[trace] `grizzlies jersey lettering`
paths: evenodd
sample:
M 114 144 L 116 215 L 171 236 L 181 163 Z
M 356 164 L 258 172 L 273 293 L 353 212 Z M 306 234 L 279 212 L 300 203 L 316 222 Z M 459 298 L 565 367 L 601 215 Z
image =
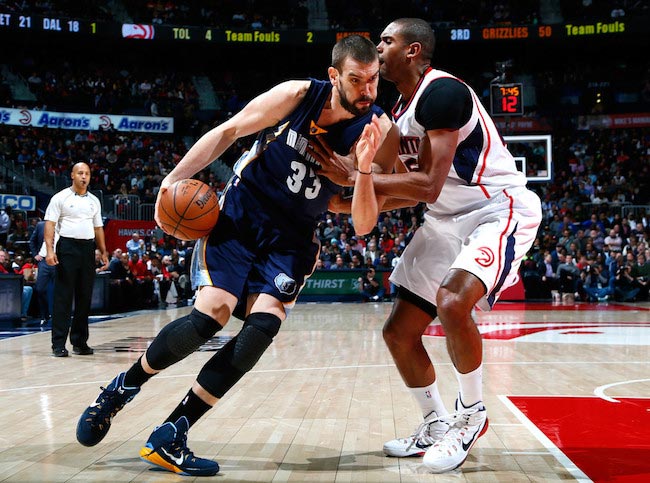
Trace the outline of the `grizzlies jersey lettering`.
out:
M 455 156 L 441 193 L 435 202 L 427 205 L 433 216 L 455 215 L 472 211 L 503 191 L 503 189 L 523 186 L 527 183 L 524 174 L 517 170 L 514 159 L 503 143 L 496 127 L 472 89 L 465 84 L 471 95 L 472 103 L 472 111 L 469 120 L 460 128 Z M 417 169 L 418 152 L 421 141 L 426 135 L 425 128 L 416 119 L 416 106 L 427 86 L 441 78 L 452 78 L 461 81 L 450 74 L 430 67 L 420 81 L 413 96 L 401 110 L 393 110 L 393 117 L 400 130 L 400 142 L 399 157 L 409 170 Z M 400 105 L 401 97 L 396 107 Z
M 276 212 L 282 212 L 289 225 L 306 224 L 313 228 L 319 218 L 327 209 L 329 200 L 342 189 L 327 178 L 318 175 L 319 164 L 306 151 L 310 136 L 321 135 L 336 153 L 347 154 L 362 132 L 364 126 L 370 122 L 373 113 L 379 116 L 383 114 L 382 110 L 375 106 L 365 115 L 324 127 L 316 125 L 322 110 L 331 93 L 332 87 L 331 82 L 310 79 L 311 83 L 304 98 L 294 111 L 276 125 L 261 131 L 251 149 L 235 165 L 235 183 L 241 183 L 263 202 L 265 207 Z

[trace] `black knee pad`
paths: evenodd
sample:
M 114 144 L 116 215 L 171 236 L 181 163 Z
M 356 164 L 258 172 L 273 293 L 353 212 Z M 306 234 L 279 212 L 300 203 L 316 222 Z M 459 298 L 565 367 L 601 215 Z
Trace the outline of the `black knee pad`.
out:
M 215 397 L 221 398 L 245 373 L 251 370 L 272 342 L 274 336 L 278 333 L 281 323 L 279 317 L 266 313 L 253 313 L 248 316 L 240 333 L 234 338 L 207 362 L 196 379 L 202 387 Z
M 251 313 L 247 318 L 243 327 L 238 336 L 238 340 L 233 352 L 232 365 L 245 373 L 252 369 L 267 348 L 271 345 L 273 338 L 279 331 L 281 324 L 279 317 L 268 313 L 260 313 Z
M 221 324 L 209 316 L 194 309 L 189 315 L 171 322 L 161 330 L 147 350 L 146 355 L 147 362 L 154 370 L 162 370 L 183 359 L 195 351 L 223 328 Z
M 275 337 L 278 333 L 281 326 L 281 321 L 279 317 L 269 313 L 257 312 L 248 315 L 244 324 L 244 328 L 251 326 L 266 334 L 271 338 Z

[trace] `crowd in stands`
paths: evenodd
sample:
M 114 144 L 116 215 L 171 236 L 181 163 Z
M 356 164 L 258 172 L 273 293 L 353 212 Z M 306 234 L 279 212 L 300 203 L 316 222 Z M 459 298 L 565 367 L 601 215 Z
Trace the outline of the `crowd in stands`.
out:
M 537 23 L 539 14 L 539 2 L 531 0 L 522 1 L 494 0 L 467 0 L 452 2 L 419 1 L 403 2 L 364 0 L 353 2 L 347 2 L 343 0 L 326 0 L 331 29 L 367 29 L 374 30 L 383 28 L 389 22 L 395 18 L 407 16 L 429 19 L 436 25 L 440 24 L 461 26 L 501 24 L 528 24 Z
M 540 185 L 539 192 L 543 200 L 544 219 L 537 241 L 523 267 L 524 280 L 534 298 L 547 297 L 550 292 L 569 293 L 580 299 L 593 301 L 613 298 L 620 300 L 647 299 L 650 267 L 646 262 L 650 256 L 650 212 L 646 210 L 650 200 L 650 129 L 633 129 L 576 131 L 570 136 L 556 138 L 556 169 L 553 183 Z
M 604 129 L 583 128 L 576 120 L 578 114 L 646 111 L 650 105 L 650 63 L 594 63 L 587 57 L 582 61 L 565 65 L 552 59 L 535 58 L 535 66 L 521 65 L 521 71 L 529 74 L 528 88 L 536 87 L 536 105 L 526 105 L 526 115 L 547 115 L 553 130 L 554 181 L 532 185 L 543 201 L 544 218 L 537 241 L 521 269 L 529 298 L 550 298 L 552 293 L 568 293 L 583 300 L 647 298 L 647 268 L 650 214 L 626 207 L 650 205 L 650 128 Z M 240 110 L 252 96 L 264 90 L 259 75 L 270 85 L 282 72 L 283 65 L 246 74 L 253 89 L 248 88 L 228 65 L 203 66 L 221 95 L 219 111 L 199 121 L 197 115 L 199 97 L 190 75 L 181 69 L 155 68 L 143 60 L 139 66 L 130 63 L 71 60 L 58 64 L 46 49 L 27 49 L 7 54 L 11 68 L 24 77 L 37 100 L 34 105 L 42 109 L 108 113 L 129 110 L 151 115 L 172 115 L 175 120 L 175 135 L 118 132 L 112 128 L 95 132 L 0 125 L 0 161 L 30 172 L 39 171 L 53 177 L 67 177 L 73 163 L 82 159 L 92 167 L 91 190 L 127 203 L 130 195 L 149 205 L 154 202 L 160 181 L 173 168 L 200 134 Z M 349 216 L 325 213 L 317 231 L 323 245 L 317 269 L 331 270 L 391 271 L 421 222 L 425 207 L 421 206 L 382 214 L 374 231 L 364 238 L 356 235 Z M 456 2 L 409 1 L 396 12 L 394 2 L 354 2 L 326 1 L 332 28 L 379 28 L 411 6 L 410 15 L 438 19 L 454 18 L 458 24 L 534 23 L 539 9 L 538 1 L 468 0 Z M 159 231 L 136 255 L 124 247 L 114 253 L 109 268 L 113 289 L 136 293 L 137 306 L 155 306 L 166 303 L 170 289 L 178 300 L 189 299 L 185 263 L 190 257 L 186 246 Z M 266 2 L 221 2 L 219 8 L 206 7 L 205 2 L 128 2 L 130 13 L 137 21 L 174 24 L 193 24 L 248 28 L 299 28 L 306 19 L 306 2 L 286 0 L 287 11 Z M 100 2 L 0 0 L 0 12 L 34 11 L 45 16 L 65 12 L 80 16 L 101 9 Z M 9 261 L 21 267 L 31 256 L 25 245 L 40 214 L 13 212 L 4 243 Z M 564 18 L 587 18 L 593 15 L 606 15 L 612 3 L 575 1 L 561 2 Z M 478 70 L 467 75 L 487 105 L 490 74 Z M 365 299 L 391 297 L 391 286 L 382 294 L 373 291 L 369 273 L 359 281 Z M 239 140 L 220 160 L 231 167 L 251 140 Z M 615 3 L 629 15 L 647 14 L 642 2 L 622 0 Z M 207 169 L 197 176 L 220 192 L 226 180 Z M 12 178 L 0 172 L 0 192 L 12 192 Z M 23 107 L 11 99 L 10 89 L 0 90 L 4 107 Z M 119 216 L 118 207 L 105 211 Z M 531 153 L 542 159 L 545 153 Z M 620 102 L 627 92 L 628 102 Z
M 545 202 L 545 218 L 533 247 L 522 264 L 521 271 L 527 299 L 550 299 L 553 294 L 570 294 L 574 299 L 588 301 L 602 301 L 611 300 L 626 301 L 647 300 L 650 276 L 650 243 L 650 211 L 644 207 L 641 215 L 620 216 L 619 204 L 603 203 L 593 206 L 587 217 L 582 216 L 579 202 L 573 205 L 574 211 L 559 208 L 559 204 Z M 343 270 L 356 269 L 373 271 L 391 271 L 422 221 L 422 205 L 415 208 L 384 213 L 374 231 L 365 237 L 357 237 L 347 215 L 330 215 L 318 229 L 322 246 L 317 268 L 323 270 Z M 377 300 L 385 295 L 375 293 L 370 296 L 364 294 L 365 300 Z M 394 295 L 392 286 L 388 295 Z
M 96 273 L 109 276 L 109 307 L 112 312 L 185 305 L 192 302 L 194 294 L 189 279 L 189 264 L 195 243 L 176 239 L 156 228 L 151 236 L 143 239 L 135 232 L 125 246 L 115 249 L 108 264 L 102 263 L 100 251 L 96 250 Z M 0 274 L 15 274 L 23 276 L 23 284 L 21 317 L 23 321 L 38 319 L 41 313 L 51 313 L 51 309 L 41 310 L 38 304 L 42 302 L 34 294 L 38 263 L 35 259 L 40 247 L 36 247 L 32 234 L 40 217 L 32 217 L 26 223 L 24 213 L 7 206 L 0 210 Z M 50 294 L 43 299 L 51 299 L 51 287 Z M 49 322 L 42 319 L 41 324 Z M 19 238 L 16 233 L 22 234 Z
M 34 14 L 46 17 L 92 19 L 96 21 L 104 20 L 106 21 L 114 19 L 114 15 L 105 1 L 99 0 L 86 0 L 82 1 L 74 0 L 0 0 L 0 10 L 4 13 Z
M 173 69 L 156 67 L 147 61 L 113 63 L 108 59 L 61 60 L 54 49 L 46 47 L 32 48 L 26 46 L 7 53 L 9 64 L 13 73 L 23 78 L 34 97 L 35 101 L 22 101 L 23 106 L 45 110 L 94 113 L 129 113 L 138 115 L 175 117 L 182 124 L 183 119 L 191 117 L 198 108 L 199 95 L 190 75 L 177 68 Z M 9 98 L 10 90 L 1 99 L 5 108 L 16 104 Z
M 500 25 L 534 25 L 540 23 L 541 2 L 533 0 L 462 0 L 451 2 L 421 1 L 399 2 L 368 0 L 362 0 L 355 2 L 347 2 L 343 0 L 326 0 L 331 29 L 381 29 L 391 20 L 398 17 L 412 16 L 430 19 L 434 25 L 457 26 Z M 624 17 L 636 17 L 650 15 L 650 7 L 647 2 L 635 0 L 617 0 L 613 2 L 573 0 L 558 2 L 558 8 L 553 18 L 564 22 L 587 21 L 595 19 L 620 19 Z
M 224 57 L 224 49 L 206 50 L 205 57 L 181 49 L 171 53 L 157 44 L 149 46 L 134 58 L 102 47 L 95 56 L 71 56 L 61 61 L 61 46 L 19 46 L 6 52 L 4 61 L 14 73 L 23 78 L 36 100 L 15 102 L 8 85 L 0 83 L 0 107 L 23 107 L 61 111 L 173 116 L 176 134 L 196 137 L 214 122 L 222 121 L 239 110 L 250 99 L 275 83 L 287 79 L 287 69 L 298 69 L 291 56 L 279 58 L 263 69 L 248 69 L 245 74 L 230 65 L 236 58 Z M 614 62 L 598 62 L 591 54 L 572 55 L 569 59 L 556 55 L 532 55 L 515 61 L 506 74 L 508 82 L 523 82 L 525 87 L 526 117 L 545 117 L 622 112 L 646 112 L 650 106 L 650 63 L 637 55 L 633 48 L 622 47 Z M 347 2 L 328 0 L 327 5 L 332 28 L 353 29 L 364 27 L 353 24 L 358 17 L 365 22 L 375 22 L 380 29 L 392 18 L 408 14 L 433 19 L 450 18 L 461 24 L 466 13 L 473 12 L 476 17 L 467 23 L 488 24 L 494 19 L 480 17 L 505 6 L 516 23 L 529 20 L 530 13 L 540 9 L 537 1 L 516 2 L 501 0 L 466 0 L 459 2 L 401 2 Z M 489 103 L 489 83 L 496 75 L 494 61 L 493 54 L 473 58 L 471 71 L 461 55 L 451 58 L 444 57 L 450 48 L 436 52 L 435 62 L 443 61 L 441 68 L 455 73 L 473 85 L 485 104 Z M 219 15 L 229 16 L 239 7 L 260 12 L 265 22 L 273 18 L 272 12 L 283 11 L 273 2 L 224 2 L 218 7 Z M 217 96 L 217 112 L 200 113 L 201 94 L 192 80 L 195 75 L 207 76 Z M 200 11 L 204 2 L 142 2 L 127 3 L 145 12 L 152 10 Z M 3 2 L 6 8 L 10 4 L 20 3 L 24 9 L 60 6 L 60 10 L 80 2 Z M 620 0 L 622 7 L 631 13 L 650 15 L 641 5 L 648 3 Z M 580 17 L 583 1 L 561 2 L 563 10 Z M 590 8 L 603 10 L 605 2 L 593 1 Z M 297 2 L 287 0 L 289 11 L 295 11 Z M 318 77 L 323 70 L 310 69 L 307 74 Z M 237 46 L 229 46 L 228 51 L 236 52 Z M 141 42 L 132 48 L 143 48 Z
M 541 243 L 537 243 L 522 265 L 522 273 L 527 299 L 545 299 L 555 295 L 559 298 L 561 294 L 569 294 L 572 299 L 594 302 L 611 300 L 624 301 L 648 300 L 648 290 L 650 279 L 650 258 L 649 231 L 650 215 L 645 214 L 639 221 L 618 217 L 595 217 L 578 224 L 572 229 L 563 229 L 561 235 L 552 237 L 556 240 L 555 247 L 542 249 Z
M 91 168 L 91 191 L 101 199 L 105 216 L 120 219 L 140 219 L 143 215 L 140 209 L 144 206 L 149 205 L 145 216 L 151 216 L 160 183 L 164 177 L 176 164 L 188 149 L 178 137 L 135 133 L 123 133 L 112 130 L 102 131 L 46 130 L 29 127 L 7 126 L 0 125 L 0 166 L 13 175 L 0 176 L 0 192 L 15 192 L 19 194 L 31 194 L 24 183 L 26 177 L 40 179 L 45 182 L 56 180 L 56 190 L 69 185 L 70 167 L 78 160 L 83 159 Z M 218 176 L 208 167 L 196 176 L 219 193 L 223 189 L 227 180 Z M 23 242 L 28 239 L 28 232 L 14 230 L 10 241 Z M 237 146 L 226 154 L 224 159 L 238 157 Z M 13 189 L 12 183 L 19 179 L 23 190 Z
M 541 183 L 532 185 L 543 201 L 544 219 L 533 247 L 522 266 L 522 272 L 527 298 L 549 299 L 553 293 L 569 293 L 579 300 L 647 300 L 650 277 L 650 248 L 650 128 L 634 129 L 575 131 L 569 136 L 557 138 L 554 155 L 556 162 L 555 177 L 552 183 Z M 322 247 L 318 268 L 332 270 L 373 268 L 379 270 L 391 270 L 422 221 L 423 206 L 384 213 L 372 233 L 364 238 L 355 236 L 353 225 L 346 215 L 328 214 L 319 228 Z
M 572 262 L 582 268 L 599 264 L 598 275 L 612 273 L 611 257 L 598 241 L 608 236 L 610 230 L 615 229 L 622 234 L 621 252 L 625 257 L 629 250 L 636 258 L 639 242 L 648 244 L 647 213 L 633 211 L 623 212 L 625 206 L 642 206 L 650 204 L 648 181 L 650 177 L 650 128 L 583 130 L 574 128 L 569 131 L 556 130 L 554 137 L 554 178 L 552 183 L 541 183 L 533 185 L 543 201 L 545 218 L 534 251 L 535 263 L 541 271 L 541 263 L 551 254 L 555 265 L 562 263 L 563 251 L 570 252 Z M 43 130 L 27 127 L 0 126 L 0 155 L 28 169 L 46 169 L 54 175 L 65 175 L 75 160 L 84 159 L 92 166 L 92 188 L 106 195 L 133 195 L 148 203 L 153 203 L 160 180 L 181 158 L 188 148 L 177 137 L 112 131 L 90 132 L 59 130 Z M 332 269 L 373 267 L 379 270 L 390 270 L 421 222 L 423 206 L 384 214 L 373 232 L 365 238 L 355 236 L 353 224 L 346 215 L 325 214 L 319 229 L 322 245 L 319 268 Z M 24 215 L 16 213 L 7 246 L 11 250 L 15 245 L 28 239 L 30 224 L 25 223 Z M 206 170 L 199 177 L 219 191 L 225 182 Z M 229 155 L 233 162 L 245 143 L 240 143 Z M 583 282 L 575 291 L 583 298 L 587 298 Z M 590 222 L 595 216 L 599 230 L 592 234 Z M 640 292 L 635 298 L 646 296 L 643 287 L 638 287 Z M 542 295 L 546 297 L 554 288 L 546 287 Z M 528 261 L 528 282 L 533 272 Z M 563 248 L 558 251 L 559 240 Z M 601 269 L 607 265 L 607 273 Z
M 7 53 L 7 62 L 13 73 L 24 79 L 35 101 L 15 101 L 7 84 L 0 82 L 0 107 L 31 108 L 43 110 L 100 113 L 126 113 L 134 115 L 152 115 L 173 117 L 175 134 L 197 137 L 214 122 L 221 122 L 242 108 L 250 99 L 275 83 L 287 79 L 287 69 L 297 69 L 287 65 L 288 59 L 260 70 L 255 69 L 245 74 L 230 67 L 231 57 L 223 58 L 218 62 L 201 65 L 189 64 L 160 67 L 166 54 L 164 50 L 153 50 L 148 54 L 152 59 L 135 61 L 115 55 L 106 59 L 55 61 L 57 51 L 41 47 L 26 46 Z M 630 50 L 624 50 L 615 62 L 598 62 L 590 55 L 577 55 L 568 62 L 557 62 L 553 56 L 539 58 L 534 56 L 535 61 L 517 60 L 505 73 L 505 82 L 522 82 L 525 88 L 525 116 L 547 118 L 614 113 L 645 112 L 650 108 L 650 62 L 639 58 Z M 477 90 L 486 106 L 490 102 L 490 81 L 496 77 L 495 64 L 488 59 L 478 59 L 471 70 L 464 64 L 456 66 L 457 58 L 443 58 L 435 61 L 445 62 L 442 68 L 458 74 Z M 193 81 L 197 74 L 209 79 L 216 99 L 213 111 L 200 112 L 201 94 Z M 324 67 L 309 69 L 308 75 L 320 77 Z M 386 96 L 392 98 L 391 86 L 382 86 Z M 322 58 L 327 59 L 328 55 L 322 52 Z M 181 50 L 174 55 L 185 55 Z
M 24 57 L 22 76 L 26 78 L 31 91 L 37 98 L 37 103 L 44 108 L 52 106 L 61 111 L 109 113 L 138 112 L 145 115 L 179 117 L 185 109 L 196 109 L 198 104 L 198 94 L 190 78 L 173 71 L 154 73 L 131 73 L 125 70 L 117 72 L 106 66 L 84 66 L 83 70 L 73 70 L 68 62 L 49 68 L 45 63 Z
M 269 29 L 307 28 L 307 0 L 288 0 L 269 2 L 261 0 L 249 0 L 245 2 L 230 0 L 213 3 L 197 0 L 143 0 L 114 2 L 126 12 L 126 17 L 115 14 L 115 6 L 96 0 L 0 0 L 0 11 L 7 13 L 26 13 L 44 16 L 44 17 L 90 19 L 94 21 L 128 21 L 135 23 L 158 25 L 201 25 L 220 28 Z
M 174 116 L 175 139 L 185 135 L 195 138 L 217 123 L 221 122 L 242 108 L 252 96 L 260 92 L 262 88 L 259 84 L 254 92 L 248 92 L 225 71 L 211 76 L 215 90 L 221 94 L 218 111 L 212 112 L 207 119 L 197 117 L 198 93 L 189 76 L 180 76 L 176 74 L 144 75 L 129 74 L 126 66 L 101 69 L 85 68 L 80 64 L 68 71 L 67 66 L 37 67 L 28 56 L 23 56 L 19 68 L 37 96 L 36 107 L 54 110 L 77 109 L 82 112 L 124 112 L 127 104 L 140 106 L 140 113 Z M 535 104 L 526 104 L 526 116 L 550 120 L 550 124 L 573 133 L 576 126 L 562 126 L 574 115 L 625 112 L 646 112 L 650 107 L 650 63 L 622 64 L 613 70 L 607 65 L 599 66 L 585 59 L 582 63 L 552 68 L 542 65 L 533 70 L 525 83 L 526 90 L 535 92 Z M 186 148 L 183 143 L 155 136 L 120 133 L 111 130 L 94 133 L 52 131 L 35 136 L 34 130 L 0 127 L 0 154 L 13 154 L 21 165 L 47 165 L 52 171 L 61 171 L 60 164 L 67 166 L 70 157 L 78 156 L 90 160 L 107 161 L 122 166 L 125 161 L 140 160 L 145 163 L 161 163 L 169 167 Z M 489 83 L 482 79 L 473 79 L 468 76 L 487 106 L 489 102 Z M 225 157 L 224 162 L 232 165 L 248 142 L 240 141 Z M 2 107 L 24 107 L 26 103 L 13 101 L 7 89 Z M 55 87 L 50 99 L 45 92 L 53 79 Z
M 650 276 L 650 211 L 645 211 L 650 204 L 650 128 L 575 131 L 554 137 L 555 176 L 552 182 L 532 184 L 543 201 L 544 218 L 535 243 L 522 265 L 521 272 L 528 299 L 547 299 L 562 292 L 585 301 L 622 300 L 647 300 Z M 38 167 L 64 175 L 76 159 L 87 159 L 93 167 L 92 187 L 110 193 L 123 191 L 153 202 L 160 180 L 184 154 L 186 147 L 169 137 L 112 132 L 82 132 L 2 126 L 0 130 L 0 154 L 29 168 Z M 346 214 L 325 213 L 317 231 L 322 245 L 317 270 L 364 270 L 359 287 L 364 300 L 390 299 L 394 288 L 381 286 L 375 291 L 367 279 L 393 268 L 421 223 L 425 207 L 421 204 L 415 207 L 383 213 L 373 231 L 363 238 L 355 234 L 353 222 Z M 137 239 L 115 251 L 109 266 L 97 269 L 110 272 L 113 307 L 127 309 L 162 306 L 166 303 L 182 303 L 193 296 L 186 274 L 192 246 L 158 231 L 143 241 Z M 35 265 L 27 244 L 39 214 L 25 213 L 8 207 L 3 211 L 10 223 L 4 228 L 0 211 L 0 243 L 7 251 L 7 265 L 18 274 Z M 203 171 L 199 177 L 218 191 L 224 186 L 211 172 Z
M 110 273 L 110 293 L 112 310 L 124 311 L 145 308 L 160 308 L 190 303 L 194 295 L 189 278 L 189 264 L 191 259 L 194 243 L 176 239 L 165 234 L 158 227 L 153 234 L 145 239 L 135 232 L 124 248 L 115 249 L 107 266 L 103 265 L 98 256 L 97 268 L 99 272 L 106 271 Z
M 163 0 L 140 0 L 126 3 L 129 13 L 135 23 L 175 25 L 200 25 L 220 28 L 265 30 L 295 28 L 306 29 L 308 13 L 307 0 L 288 0 L 269 2 L 261 0 L 251 0 L 244 2 L 231 0 L 214 3 L 192 0 L 179 1 Z

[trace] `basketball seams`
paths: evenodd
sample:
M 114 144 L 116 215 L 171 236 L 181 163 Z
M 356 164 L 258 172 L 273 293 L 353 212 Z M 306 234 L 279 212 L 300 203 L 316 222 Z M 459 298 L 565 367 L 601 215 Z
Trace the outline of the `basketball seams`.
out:
M 173 200 L 173 204 L 174 210 L 179 218 L 184 218 L 186 213 L 191 207 L 196 197 L 198 192 L 202 189 L 202 185 L 198 185 L 190 180 L 182 180 L 174 185 Z M 176 196 L 177 192 L 181 186 L 186 184 L 195 187 L 194 193 L 187 204 L 183 213 L 179 213 L 176 209 Z
M 192 197 L 188 203 L 183 213 L 179 213 L 176 209 L 176 203 L 175 201 L 176 191 L 184 181 L 195 181 L 193 180 L 183 180 L 174 188 L 174 210 L 179 217 L 184 220 L 191 221 L 196 220 L 204 216 L 210 214 L 210 209 L 203 210 L 196 216 L 188 217 L 186 212 L 191 211 L 194 201 L 210 191 L 209 187 L 203 183 L 198 184 L 194 182 L 188 182 L 184 184 L 189 184 L 196 188 Z
M 178 221 L 175 225 L 167 223 L 165 224 L 169 226 L 173 226 L 171 233 L 172 236 L 176 236 L 176 232 L 178 231 L 178 226 L 180 225 L 182 218 L 176 209 L 176 191 L 178 188 L 178 184 L 174 184 L 174 190 L 172 194 L 172 210 L 174 211 L 175 215 L 179 217 Z M 165 209 L 165 211 L 170 218 L 172 217 L 169 212 Z M 163 205 L 163 210 L 165 207 Z M 187 211 L 187 208 L 184 210 Z
M 192 179 L 186 179 L 174 183 L 172 189 L 163 196 L 159 205 L 161 222 L 161 228 L 167 233 L 182 240 L 195 240 L 204 236 L 210 232 L 219 216 L 219 206 L 216 194 L 210 193 L 211 188 L 203 182 Z M 208 206 L 194 206 L 195 202 L 208 194 L 213 195 Z M 197 221 L 205 221 L 194 227 Z M 180 205 L 184 205 L 182 210 L 177 209 Z M 212 224 L 212 217 L 216 218 Z

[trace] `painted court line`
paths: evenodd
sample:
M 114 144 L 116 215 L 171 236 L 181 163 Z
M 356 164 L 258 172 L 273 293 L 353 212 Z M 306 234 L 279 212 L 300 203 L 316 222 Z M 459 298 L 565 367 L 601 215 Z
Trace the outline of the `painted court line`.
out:
M 253 370 L 249 373 L 272 373 L 331 370 L 374 368 L 393 368 L 395 364 L 376 364 L 372 365 L 355 365 L 295 368 L 281 369 Z M 91 384 L 107 384 L 111 381 L 105 379 L 97 381 L 85 381 L 72 383 L 54 384 L 8 388 L 0 389 L 0 393 L 52 388 L 81 386 Z M 488 362 L 483 365 L 508 365 L 512 366 L 539 365 L 562 365 L 593 364 L 593 361 L 521 361 L 517 362 L 507 361 L 502 362 Z M 636 364 L 645 365 L 650 364 L 650 361 L 610 361 L 612 362 L 601 361 L 600 364 L 624 364 L 629 365 Z M 158 379 L 168 379 L 177 378 L 196 377 L 197 373 L 191 374 L 167 375 L 159 375 L 155 377 Z M 433 362 L 437 366 L 450 366 L 451 362 Z
M 504 395 L 496 395 L 501 401 L 521 422 L 556 459 L 571 475 L 581 482 L 592 482 L 592 480 L 584 473 L 536 426 Z
M 639 383 L 646 382 L 650 382 L 650 379 L 638 379 L 636 380 L 632 380 L 622 381 L 601 386 L 597 387 L 594 391 L 594 395 L 606 401 L 615 403 L 619 403 L 621 402 L 606 395 L 605 392 L 607 389 L 621 385 Z

